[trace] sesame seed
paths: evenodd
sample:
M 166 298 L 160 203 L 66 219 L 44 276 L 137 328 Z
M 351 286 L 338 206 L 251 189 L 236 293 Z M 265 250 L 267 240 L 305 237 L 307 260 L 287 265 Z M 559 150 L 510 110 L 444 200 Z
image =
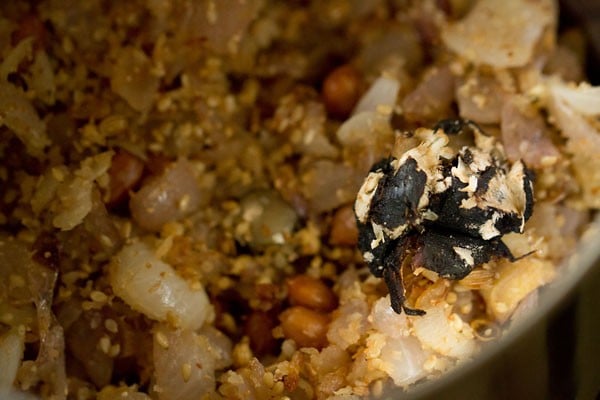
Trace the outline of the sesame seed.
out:
M 460 312 L 463 314 L 469 314 L 472 310 L 472 304 L 470 303 L 468 303 L 462 306 L 461 305 Z
M 103 292 L 95 290 L 90 293 L 90 299 L 95 302 L 100 303 L 106 303 L 108 300 L 108 296 Z
M 103 245 L 107 247 L 111 247 L 114 244 L 112 239 L 106 235 L 102 234 L 101 236 L 100 234 L 100 240 Z
M 446 302 L 447 300 L 448 304 L 454 304 L 457 300 L 458 298 L 456 293 L 454 292 L 449 292 L 446 297 Z
M 263 382 L 265 385 L 266 386 L 270 388 L 275 384 L 274 377 L 273 373 L 269 372 L 265 372 L 263 376 Z
M 273 393 L 279 395 L 283 393 L 285 388 L 284 386 L 284 382 L 280 381 L 277 381 L 273 386 Z
M 496 302 L 498 303 L 495 303 L 496 310 L 501 313 L 504 313 L 508 311 L 508 307 L 505 303 L 501 302 Z
M 109 319 L 111 318 L 104 320 L 104 326 L 106 329 L 108 331 L 112 333 L 117 333 L 118 331 L 118 326 L 117 322 L 113 319 Z
M 161 258 L 165 256 L 170 250 L 172 248 L 173 242 L 173 236 L 170 236 L 161 242 L 156 251 L 155 254 L 157 258 Z
M 184 382 L 186 382 L 190 379 L 192 371 L 192 367 L 190 363 L 183 363 L 181 367 L 181 372 Z
M 118 356 L 120 352 L 120 344 L 117 343 L 117 344 L 112 345 L 109 350 L 108 353 L 109 356 L 113 357 L 113 358 Z
M 109 354 L 111 343 L 110 338 L 107 336 L 102 336 L 99 341 L 98 344 L 99 347 L 102 352 L 106 354 Z
M 165 349 L 168 349 L 169 347 L 169 342 L 167 337 L 161 332 L 157 332 L 155 335 L 155 339 L 158 344 Z

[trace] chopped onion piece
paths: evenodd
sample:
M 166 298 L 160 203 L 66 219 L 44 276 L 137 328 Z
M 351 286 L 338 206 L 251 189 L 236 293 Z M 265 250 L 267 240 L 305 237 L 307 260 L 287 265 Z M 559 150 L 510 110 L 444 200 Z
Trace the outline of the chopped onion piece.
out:
M 600 86 L 590 86 L 589 84 L 583 83 L 576 87 L 567 86 L 567 85 L 559 83 L 553 83 L 551 87 L 552 92 L 555 97 L 563 102 L 579 114 L 586 116 L 594 116 L 600 114 Z
M 448 25 L 442 32 L 441 36 L 446 45 L 452 50 L 469 60 L 478 64 L 486 64 L 500 68 L 506 68 L 524 66 L 532 60 L 536 46 L 546 28 L 555 22 L 554 7 L 551 0 L 530 1 L 526 0 L 482 0 L 475 5 L 467 17 L 457 23 Z
M 337 138 L 344 148 L 351 154 L 352 164 L 356 165 L 357 169 L 366 173 L 372 164 L 382 157 L 382 155 L 390 150 L 384 151 L 385 146 L 393 138 L 393 131 L 390 125 L 390 120 L 400 88 L 400 82 L 393 78 L 382 76 L 376 80 L 362 97 L 353 111 L 353 115 L 342 124 L 336 133 Z
M 582 190 L 582 197 L 583 203 L 592 208 L 600 207 L 600 172 L 600 136 L 600 132 L 591 120 L 569 104 L 565 99 L 560 89 L 556 93 L 557 85 L 550 82 L 549 86 L 551 95 L 548 106 L 554 122 L 568 140 L 566 147 L 567 152 L 573 155 L 571 161 L 575 177 Z M 581 107 L 581 102 L 570 100 L 576 103 L 576 107 Z M 590 111 L 594 109 L 591 105 L 586 111 Z
M 362 144 L 374 141 L 377 136 L 387 137 L 391 136 L 391 129 L 387 120 L 383 115 L 373 111 L 374 112 L 365 112 L 352 116 L 341 125 L 336 134 L 338 139 L 342 145 L 347 146 Z
M 409 334 L 407 317 L 405 313 L 401 314 L 397 314 L 390 306 L 390 300 L 389 295 L 378 300 L 373 306 L 369 318 L 374 328 L 378 331 L 392 338 L 396 339 Z
M 477 349 L 477 345 L 474 339 L 473 329 L 456 314 L 450 313 L 450 309 L 438 306 L 434 306 L 426 309 L 426 314 L 423 316 L 412 318 L 413 328 L 416 336 L 423 345 L 443 355 L 459 359 L 463 359 L 471 357 Z
M 405 97 L 402 102 L 402 110 L 407 119 L 417 121 L 436 118 L 437 116 L 448 114 L 454 97 L 454 77 L 449 67 L 434 67 L 426 72 L 421 81 L 414 90 Z
M 23 92 L 7 82 L 0 82 L 0 126 L 7 126 L 25 145 L 28 153 L 35 156 L 42 156 L 45 148 L 50 144 L 50 140 L 46 132 L 46 124 L 41 120 L 31 102 Z
M 166 399 L 173 400 L 192 400 L 201 398 L 214 392 L 216 384 L 214 372 L 218 362 L 222 366 L 228 366 L 231 359 L 231 343 L 222 335 L 215 335 L 215 330 L 204 336 L 202 331 L 198 333 L 189 330 L 174 330 L 164 325 L 159 325 L 154 332 L 153 357 L 154 362 L 156 383 L 158 387 L 158 398 L 162 400 Z M 228 359 L 229 363 L 223 364 L 223 359 Z
M 45 51 L 37 51 L 35 54 L 33 63 L 31 67 L 32 76 L 29 82 L 31 89 L 37 93 L 41 99 L 48 104 L 53 104 L 55 100 L 55 94 L 56 88 L 54 74 L 50 60 Z
M 51 206 L 51 210 L 54 212 L 53 225 L 63 230 L 69 230 L 82 223 L 84 219 L 92 210 L 93 202 L 94 181 L 101 177 L 110 168 L 113 151 L 108 151 L 88 158 L 82 161 L 80 168 L 72 175 L 60 183 L 56 189 L 56 198 Z
M 171 266 L 159 259 L 148 245 L 142 242 L 137 241 L 125 246 L 115 257 L 110 267 L 110 280 L 114 293 L 121 298 L 134 309 L 155 320 L 173 322 L 179 326 L 191 329 L 197 329 L 204 323 L 210 312 L 209 300 L 202 286 L 191 288 L 186 281 L 175 272 Z
M 594 151 L 600 149 L 600 132 L 594 128 L 592 124 L 580 113 L 567 104 L 562 95 L 556 93 L 555 85 L 551 86 L 552 97 L 549 106 L 551 114 L 555 117 L 556 125 L 561 129 L 564 136 L 573 141 L 585 143 L 586 146 L 592 146 Z
M 0 80 L 7 80 L 9 74 L 18 71 L 20 64 L 24 61 L 31 57 L 35 38 L 31 36 L 22 40 L 12 48 L 12 49 L 8 54 L 4 56 L 4 59 L 0 65 Z
M 11 389 L 15 380 L 24 350 L 24 339 L 15 329 L 4 334 L 0 339 L 0 360 L 2 360 L 2 368 L 0 368 L 0 394 Z
M 114 92 L 121 97 L 134 109 L 141 112 L 145 112 L 149 110 L 153 103 L 159 86 L 159 79 L 153 72 L 153 68 L 152 61 L 147 57 L 143 51 L 133 47 L 124 47 L 118 52 L 111 76 L 111 87 Z
M 391 377 L 396 385 L 401 386 L 406 386 L 426 376 L 427 371 L 424 367 L 428 354 L 424 351 L 419 342 L 416 338 L 411 336 L 388 340 L 386 344 L 382 349 L 380 357 L 381 363 L 381 369 Z
M 341 125 L 336 133 L 337 138 L 344 148 L 347 158 L 357 171 L 360 171 L 359 176 L 366 174 L 374 163 L 390 152 L 389 143 L 393 142 L 393 136 L 394 134 L 388 119 L 385 115 L 373 111 L 371 112 L 365 112 L 352 116 Z M 360 187 L 360 181 L 357 188 Z
M 358 341 L 365 332 L 367 328 L 368 305 L 363 299 L 353 298 L 341 305 L 333 314 L 333 319 L 329 326 L 327 337 L 330 343 L 335 344 L 341 348 L 346 349 Z
M 399 386 L 405 386 L 425 376 L 426 372 L 424 365 L 428 355 L 419 342 L 414 336 L 410 336 L 409 321 L 406 314 L 397 314 L 391 309 L 389 295 L 378 300 L 373 306 L 369 319 L 376 332 L 371 334 L 367 340 L 367 352 L 372 358 L 371 362 L 374 367 L 383 371 L 392 378 L 395 384 Z
M 171 164 L 159 175 L 154 176 L 144 183 L 141 189 L 130 197 L 130 209 L 134 220 L 143 228 L 155 231 L 160 229 L 165 223 L 177 220 L 191 213 L 207 201 L 209 193 L 201 191 L 195 175 L 193 165 L 184 158 Z
M 230 52 L 235 53 L 250 24 L 256 17 L 263 3 L 256 0 L 222 0 L 213 2 L 203 1 L 186 3 L 185 13 L 181 17 L 178 26 L 179 33 L 192 38 L 201 38 L 206 41 L 209 46 L 221 53 Z
M 330 211 L 344 204 L 351 203 L 360 184 L 355 175 L 350 167 L 342 163 L 337 163 L 327 160 L 318 160 L 308 166 L 301 177 L 304 188 L 303 193 L 308 200 L 311 208 L 314 212 L 319 212 Z
M 248 193 L 241 201 L 242 218 L 249 226 L 249 234 L 248 241 L 251 247 L 258 249 L 265 246 L 275 244 L 283 244 L 288 240 L 298 219 L 294 209 L 288 204 L 275 191 L 263 190 Z
M 390 77 L 382 76 L 375 80 L 374 82 L 364 95 L 360 99 L 353 112 L 354 115 L 364 112 L 379 112 L 385 115 L 390 115 L 394 108 L 400 87 L 399 81 Z
M 456 98 L 458 105 L 460 116 L 463 118 L 470 119 L 476 122 L 484 124 L 491 124 L 500 122 L 503 102 L 507 94 L 495 77 L 472 73 L 458 82 L 456 89 Z
M 526 298 L 529 294 L 537 289 L 541 286 L 550 282 L 555 277 L 555 270 L 552 262 L 532 257 L 527 257 L 513 262 L 504 259 L 498 269 L 498 279 L 495 285 L 489 288 L 483 288 L 481 293 L 488 306 L 488 308 L 498 320 L 504 321 L 512 315 L 520 302 Z
M 508 159 L 513 162 L 521 160 L 529 167 L 537 168 L 542 167 L 547 163 L 551 163 L 555 161 L 560 157 L 560 153 L 552 141 L 547 133 L 547 128 L 544 120 L 540 114 L 526 101 L 518 96 L 511 96 L 503 104 L 501 114 L 501 130 L 505 151 Z

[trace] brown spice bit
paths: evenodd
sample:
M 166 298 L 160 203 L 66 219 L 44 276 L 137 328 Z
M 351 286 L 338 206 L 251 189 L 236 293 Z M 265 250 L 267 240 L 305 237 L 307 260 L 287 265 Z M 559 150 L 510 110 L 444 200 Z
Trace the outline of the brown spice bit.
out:
M 335 245 L 343 245 L 352 246 L 356 245 L 358 238 L 358 231 L 354 214 L 354 212 L 351 206 L 345 206 L 336 211 L 331 222 L 331 229 L 329 239 L 330 244 Z
M 287 280 L 288 296 L 292 305 L 297 305 L 306 307 L 316 311 L 331 311 L 336 308 L 338 302 L 336 296 L 332 290 L 320 280 L 306 275 L 299 275 Z
M 323 82 L 322 96 L 328 113 L 336 117 L 345 118 L 350 114 L 361 94 L 363 84 L 361 74 L 352 66 L 348 64 L 339 67 L 330 72 Z
M 299 372 L 297 371 L 291 371 L 293 372 L 283 377 L 283 381 L 284 389 L 289 392 L 292 392 L 297 388 L 299 380 Z
M 144 165 L 142 161 L 127 151 L 120 149 L 116 151 L 108 172 L 110 178 L 109 195 L 107 204 L 114 207 L 122 204 L 127 199 L 129 190 L 130 192 L 140 180 L 142 176 Z
M 314 347 L 319 349 L 327 345 L 327 339 L 326 335 L 329 322 L 329 316 L 325 314 L 300 306 L 294 306 L 283 312 L 280 316 L 281 326 L 285 337 L 293 340 L 301 347 Z
M 45 48 L 48 42 L 48 34 L 43 22 L 36 14 L 27 14 L 19 22 L 17 30 L 13 32 L 11 39 L 14 46 L 21 41 L 29 37 L 33 37 L 34 49 Z
M 291 356 L 289 362 L 284 362 L 279 364 L 276 370 L 276 374 L 275 375 L 279 382 L 283 382 L 283 389 L 289 393 L 293 392 L 300 387 L 299 386 L 302 379 L 301 377 L 303 369 L 307 366 L 308 360 L 307 361 L 308 355 L 302 352 L 294 352 Z
M 163 173 L 171 164 L 174 161 L 162 153 L 153 153 L 148 156 L 148 161 L 146 162 L 146 166 L 148 170 L 151 175 L 159 175 Z
M 281 288 L 277 285 L 270 283 L 257 283 L 254 287 L 254 292 L 256 296 L 250 300 L 250 306 L 255 309 L 258 309 L 263 311 L 267 311 L 277 306 L 280 302 L 280 298 L 283 297 L 283 292 Z

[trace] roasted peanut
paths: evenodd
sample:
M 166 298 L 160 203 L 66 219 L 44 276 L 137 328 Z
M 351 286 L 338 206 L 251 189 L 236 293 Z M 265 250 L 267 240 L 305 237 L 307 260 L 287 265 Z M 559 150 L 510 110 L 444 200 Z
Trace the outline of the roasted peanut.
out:
M 141 178 L 144 166 L 142 161 L 127 151 L 119 149 L 113 157 L 111 166 L 108 172 L 110 178 L 109 197 L 107 204 L 111 206 L 117 206 L 127 199 L 128 193 L 138 183 Z
M 329 322 L 329 316 L 325 314 L 300 306 L 294 306 L 283 312 L 280 316 L 281 325 L 285 338 L 292 339 L 301 347 L 314 347 L 319 349 L 327 345 L 327 339 L 326 335 Z
M 329 242 L 333 245 L 343 245 L 352 246 L 356 245 L 358 238 L 358 232 L 354 212 L 351 206 L 344 206 L 335 212 L 331 225 L 331 230 L 329 236 Z
M 344 118 L 350 114 L 361 94 L 362 90 L 362 77 L 358 71 L 350 65 L 346 64 L 335 69 L 328 74 L 323 83 L 322 94 L 325 106 L 329 114 L 337 117 Z
M 288 295 L 290 304 L 304 306 L 313 310 L 320 311 L 331 311 L 337 307 L 337 298 L 332 290 L 320 280 L 306 275 L 299 275 L 287 280 Z
M 256 356 L 262 356 L 274 352 L 277 346 L 277 342 L 272 333 L 272 329 L 276 327 L 276 319 L 267 313 L 258 311 L 255 311 L 249 315 L 244 326 L 244 331 L 250 341 L 250 346 Z

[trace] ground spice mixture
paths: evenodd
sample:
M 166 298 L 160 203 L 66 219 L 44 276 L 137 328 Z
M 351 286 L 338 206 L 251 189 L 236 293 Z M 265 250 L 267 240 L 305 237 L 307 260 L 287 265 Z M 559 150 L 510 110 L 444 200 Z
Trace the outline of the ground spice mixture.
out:
M 556 5 L 550 0 L 366 1 L 164 0 L 118 2 L 45 0 L 4 2 L 0 6 L 0 271 L 0 396 L 17 396 L 17 391 L 46 399 L 207 399 L 230 398 L 352 399 L 380 395 L 389 387 L 416 385 L 476 356 L 479 350 L 535 307 L 539 288 L 561 277 L 561 262 L 573 251 L 594 210 L 600 206 L 600 93 L 583 81 L 584 37 L 577 29 L 558 32 Z M 371 274 L 359 249 L 354 204 L 362 183 L 377 160 L 400 157 L 423 143 L 420 133 L 444 119 L 470 120 L 501 145 L 508 164 L 524 164 L 533 174 L 534 209 L 521 232 L 503 234 L 502 243 L 514 257 L 489 257 L 460 280 L 447 280 L 416 256 L 401 261 L 407 306 L 426 312 L 414 317 L 392 311 L 385 281 Z M 448 135 L 448 152 L 475 145 L 470 135 Z

